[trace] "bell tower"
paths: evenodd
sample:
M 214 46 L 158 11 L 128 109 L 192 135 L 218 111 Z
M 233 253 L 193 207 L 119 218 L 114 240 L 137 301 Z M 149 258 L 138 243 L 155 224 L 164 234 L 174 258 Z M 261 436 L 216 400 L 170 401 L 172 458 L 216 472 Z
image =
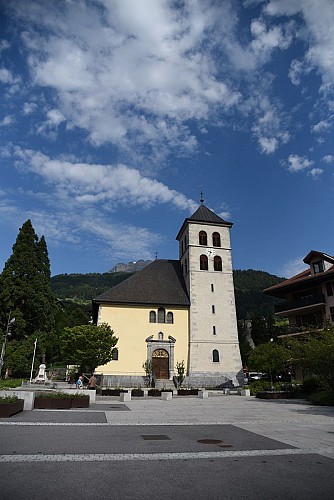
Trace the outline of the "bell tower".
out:
M 236 378 L 238 374 L 242 379 L 242 366 L 239 347 L 236 314 L 233 279 L 230 234 L 232 223 L 225 221 L 204 205 L 202 198 L 201 204 L 192 216 L 185 220 L 176 238 L 179 242 L 179 259 L 190 299 L 189 330 L 189 363 L 188 368 L 189 382 L 195 385 L 221 385 L 231 379 L 234 385 L 240 385 Z

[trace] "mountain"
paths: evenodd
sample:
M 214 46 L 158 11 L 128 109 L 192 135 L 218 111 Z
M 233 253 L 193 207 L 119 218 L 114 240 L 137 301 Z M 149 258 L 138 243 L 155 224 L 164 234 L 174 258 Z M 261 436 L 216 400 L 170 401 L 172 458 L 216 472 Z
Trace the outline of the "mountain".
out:
M 265 272 L 250 269 L 248 270 L 237 270 L 233 271 L 237 313 L 238 320 L 257 315 L 265 316 L 273 312 L 275 304 L 279 303 L 279 300 L 263 294 L 262 290 L 283 281 L 284 279 Z M 51 278 L 51 288 L 58 299 L 70 299 L 75 302 L 89 302 L 95 297 L 124 280 L 133 274 L 133 272 L 120 272 L 115 271 L 101 274 L 97 273 L 83 274 L 66 274 L 56 275 Z M 147 263 L 150 261 L 138 261 L 138 263 Z
M 130 262 L 126 264 L 124 263 L 119 263 L 110 270 L 107 272 L 112 273 L 125 272 L 130 273 L 128 272 L 133 273 L 138 271 L 142 269 L 152 262 L 151 260 L 139 260 L 135 262 Z

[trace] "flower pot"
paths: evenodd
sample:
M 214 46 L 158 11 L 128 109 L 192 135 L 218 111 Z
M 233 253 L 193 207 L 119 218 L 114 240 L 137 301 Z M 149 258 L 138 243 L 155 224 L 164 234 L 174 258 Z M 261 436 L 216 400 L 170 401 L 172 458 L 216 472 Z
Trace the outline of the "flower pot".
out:
M 22 411 L 23 411 L 24 404 L 24 400 L 23 399 L 19 399 L 19 400 L 12 402 L 0 402 L 0 418 L 8 418 L 13 415 Z
M 90 399 L 88 395 L 86 396 L 73 396 L 71 399 L 71 408 L 87 408 L 89 407 Z

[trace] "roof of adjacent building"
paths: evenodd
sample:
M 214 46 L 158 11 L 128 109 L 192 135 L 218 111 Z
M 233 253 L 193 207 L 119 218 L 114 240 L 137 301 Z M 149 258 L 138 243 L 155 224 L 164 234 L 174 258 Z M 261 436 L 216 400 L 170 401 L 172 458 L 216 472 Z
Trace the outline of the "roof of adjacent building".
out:
M 190 301 L 187 292 L 185 282 L 182 273 L 180 262 L 177 260 L 155 260 L 143 269 L 117 285 L 95 298 L 92 302 L 99 303 L 128 304 L 168 306 L 190 306 Z
M 181 228 L 176 237 L 177 241 L 180 235 L 183 231 L 186 224 L 190 223 L 194 223 L 205 224 L 225 226 L 232 227 L 233 223 L 226 221 L 212 211 L 203 204 L 202 203 L 190 218 L 186 218 Z
M 334 264 L 326 270 L 322 272 L 314 274 L 311 273 L 311 268 L 309 267 L 300 273 L 286 280 L 268 288 L 262 291 L 266 294 L 283 298 L 286 292 L 295 288 L 306 288 L 309 286 L 316 285 L 320 282 L 326 281 L 334 279 Z M 312 250 L 303 260 L 303 262 L 308 263 L 315 257 L 325 260 L 329 262 L 334 262 L 334 257 L 328 255 L 321 252 L 315 251 Z

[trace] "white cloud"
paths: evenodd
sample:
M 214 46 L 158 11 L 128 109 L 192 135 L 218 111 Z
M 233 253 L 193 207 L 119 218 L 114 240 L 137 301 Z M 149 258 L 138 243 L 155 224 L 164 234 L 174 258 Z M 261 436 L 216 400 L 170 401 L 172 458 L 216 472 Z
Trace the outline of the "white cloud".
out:
M 301 256 L 289 261 L 284 265 L 279 274 L 283 276 L 284 277 L 289 278 L 296 275 L 305 270 L 306 270 L 305 264 L 303 261 L 304 256 Z
M 195 210 L 197 205 L 194 201 L 187 198 L 182 194 L 153 179 L 141 175 L 139 171 L 122 164 L 115 165 L 105 165 L 81 163 L 73 163 L 63 160 L 54 160 L 42 153 L 15 147 L 14 156 L 18 161 L 18 167 L 36 174 L 49 184 L 56 186 L 58 195 L 63 198 L 67 195 L 71 199 L 84 206 L 98 203 L 102 203 L 112 207 L 119 204 L 124 205 L 138 205 L 149 206 L 162 203 L 168 203 L 180 209 L 190 211 Z
M 315 180 L 316 179 L 323 173 L 323 169 L 318 168 L 315 168 L 311 169 L 308 173 L 308 175 L 312 176 Z
M 329 164 L 334 162 L 334 155 L 325 155 L 322 159 L 324 162 Z
M 294 173 L 302 171 L 313 166 L 314 162 L 310 160 L 304 156 L 295 155 L 291 154 L 288 158 L 288 162 L 289 166 L 288 167 L 289 172 Z
M 14 82 L 14 78 L 11 72 L 5 68 L 0 68 L 0 82 L 5 84 L 9 84 Z
M 0 127 L 7 126 L 11 125 L 13 122 L 14 121 L 12 116 L 7 115 L 7 116 L 4 117 L 0 122 Z
M 332 121 L 330 120 L 321 120 L 311 128 L 312 132 L 319 133 L 325 132 L 329 130 L 332 126 Z
M 23 108 L 22 110 L 24 115 L 29 115 L 35 112 L 37 108 L 38 107 L 36 103 L 32 102 L 26 102 L 23 104 Z

